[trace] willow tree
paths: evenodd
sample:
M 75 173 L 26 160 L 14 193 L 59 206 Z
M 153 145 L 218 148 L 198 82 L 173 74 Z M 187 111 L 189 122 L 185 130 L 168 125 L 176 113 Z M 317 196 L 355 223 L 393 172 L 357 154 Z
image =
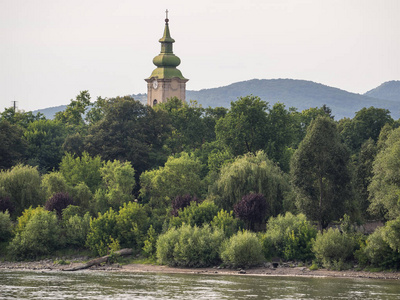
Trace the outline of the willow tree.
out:
M 252 193 L 259 193 L 264 195 L 266 199 L 269 213 L 275 216 L 288 207 L 285 200 L 289 199 L 291 189 L 288 178 L 275 163 L 271 161 L 263 151 L 260 151 L 255 154 L 248 154 L 236 158 L 233 162 L 226 165 L 221 169 L 220 175 L 210 190 L 216 197 L 216 202 L 225 210 L 232 210 L 235 204 L 241 200 L 243 196 Z
M 320 227 L 326 227 L 332 220 L 339 219 L 345 212 L 349 214 L 349 200 L 351 195 L 350 176 L 348 169 L 349 156 L 346 147 L 341 142 L 340 137 L 335 122 L 328 117 L 319 117 L 310 124 L 305 137 L 292 157 L 291 166 L 292 181 L 297 192 L 296 203 L 298 207 L 308 218 L 319 222 Z
M 202 166 L 198 159 L 184 152 L 182 152 L 179 157 L 169 157 L 168 160 L 163 167 L 142 173 L 140 177 L 140 186 L 141 184 L 140 195 L 142 201 L 147 202 L 154 207 L 163 208 L 170 207 L 173 200 L 177 196 L 189 194 L 195 196 L 200 196 L 202 193 L 202 188 L 203 184 L 200 175 Z

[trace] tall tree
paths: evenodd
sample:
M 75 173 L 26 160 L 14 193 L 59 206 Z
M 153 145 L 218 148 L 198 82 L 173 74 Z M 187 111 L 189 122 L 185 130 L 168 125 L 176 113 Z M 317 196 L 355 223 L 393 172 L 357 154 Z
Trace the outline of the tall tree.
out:
M 250 152 L 254 154 L 259 150 L 266 149 L 269 130 L 267 114 L 268 104 L 256 96 L 250 95 L 251 96 L 241 97 L 236 101 L 231 103 L 231 107 L 229 111 L 224 117 L 219 119 L 216 125 L 216 133 L 217 139 L 223 143 L 235 156 L 244 154 Z
M 66 135 L 66 129 L 62 123 L 54 120 L 39 120 L 30 123 L 24 133 L 24 138 L 28 145 L 28 163 L 35 166 L 38 166 L 41 172 L 46 172 L 53 169 L 57 169 L 63 154 L 62 148 Z
M 23 132 L 21 128 L 15 125 L 10 124 L 7 120 L 1 120 L 0 123 L 0 170 L 2 170 L 10 168 L 17 163 L 25 161 L 25 157 L 27 146 L 26 142 L 23 138 Z
M 385 109 L 378 108 L 372 107 L 364 108 L 357 112 L 353 119 L 346 119 L 340 122 L 339 123 L 339 130 L 342 138 L 346 145 L 351 149 L 353 153 L 357 153 L 360 149 L 362 144 L 370 138 L 376 142 L 378 139 L 382 127 L 386 124 L 392 125 L 395 121 L 391 118 L 389 110 Z
M 310 124 L 305 137 L 292 157 L 291 166 L 292 181 L 297 191 L 297 206 L 309 219 L 318 221 L 322 228 L 326 227 L 332 220 L 339 219 L 344 213 L 348 211 L 351 194 L 350 177 L 348 166 L 349 156 L 345 146 L 341 143 L 336 124 L 328 117 L 319 117 Z
M 386 219 L 394 219 L 400 216 L 400 145 L 400 127 L 391 132 L 384 143 L 373 164 L 373 176 L 369 187 L 370 199 L 371 204 L 369 210 L 376 216 L 382 217 Z
M 89 127 L 88 135 L 85 141 L 85 149 L 92 155 L 100 155 L 103 160 L 111 160 L 130 161 L 135 170 L 135 174 L 139 176 L 143 171 L 153 167 L 158 166 L 165 162 L 166 158 L 164 151 L 162 147 L 170 127 L 165 112 L 161 111 L 155 111 L 151 107 L 145 106 L 138 101 L 129 96 L 108 99 L 104 109 L 104 117 L 99 121 Z

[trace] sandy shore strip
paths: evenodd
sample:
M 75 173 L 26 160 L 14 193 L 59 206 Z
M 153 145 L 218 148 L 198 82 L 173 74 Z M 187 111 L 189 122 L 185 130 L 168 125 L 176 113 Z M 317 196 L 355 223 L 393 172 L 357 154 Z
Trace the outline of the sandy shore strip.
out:
M 122 272 L 143 273 L 179 274 L 225 275 L 250 276 L 274 276 L 327 277 L 350 278 L 360 278 L 383 279 L 400 280 L 400 272 L 392 272 L 388 271 L 380 272 L 375 272 L 348 270 L 342 271 L 333 271 L 324 269 L 314 270 L 310 270 L 306 267 L 294 267 L 280 266 L 276 268 L 270 267 L 260 267 L 244 269 L 207 268 L 177 268 L 165 266 L 146 264 L 129 264 L 125 265 L 114 264 L 108 265 L 95 266 L 85 270 L 85 272 L 96 271 Z M 65 265 L 55 264 L 51 259 L 31 262 L 0 262 L 0 272 L 4 270 L 43 271 L 59 271 L 79 265 L 81 263 L 72 263 Z

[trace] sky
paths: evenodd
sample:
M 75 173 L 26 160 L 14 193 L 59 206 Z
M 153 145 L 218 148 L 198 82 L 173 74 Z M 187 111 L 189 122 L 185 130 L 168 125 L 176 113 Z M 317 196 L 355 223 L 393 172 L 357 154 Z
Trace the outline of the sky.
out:
M 189 81 L 186 87 L 189 91 L 218 87 L 245 80 L 286 78 L 309 80 L 356 93 L 364 93 L 388 80 L 400 80 L 400 0 L 204 0 L 200 1 L 166 0 L 0 0 L 0 111 L 16 102 L 18 109 L 26 111 L 68 104 L 83 90 L 88 90 L 94 102 L 98 96 L 111 97 L 142 93 L 146 93 L 147 87 L 145 80 L 155 68 L 151 60 L 161 52 L 158 40 L 162 37 L 164 28 L 165 10 L 169 10 L 170 35 L 175 39 L 174 52 L 181 60 L 180 70 Z

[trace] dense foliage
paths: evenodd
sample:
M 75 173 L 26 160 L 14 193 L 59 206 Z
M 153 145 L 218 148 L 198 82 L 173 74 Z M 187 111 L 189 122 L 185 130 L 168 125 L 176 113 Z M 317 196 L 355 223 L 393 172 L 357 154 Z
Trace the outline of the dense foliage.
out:
M 400 140 L 399 121 L 393 120 L 387 110 L 373 107 L 360 109 L 354 117 L 335 121 L 330 108 L 325 105 L 306 109 L 300 112 L 281 103 L 270 105 L 257 96 L 243 96 L 231 103 L 231 109 L 203 107 L 195 101 L 184 103 L 174 98 L 153 108 L 145 106 L 129 96 L 106 99 L 100 97 L 92 104 L 89 91 L 82 91 L 54 120 L 8 108 L 0 116 L 0 211 L 1 251 L 7 247 L 6 255 L 19 259 L 32 258 L 53 253 L 58 249 L 90 249 L 94 255 L 108 254 L 123 247 L 133 248 L 136 254 L 143 254 L 150 260 L 177 266 L 209 266 L 221 263 L 231 266 L 248 266 L 272 259 L 314 261 L 324 266 L 339 269 L 356 260 L 360 265 L 400 269 L 400 243 L 399 158 Z M 356 232 L 355 225 L 372 219 L 388 222 L 368 237 Z M 316 223 L 320 229 L 335 226 L 343 218 L 340 230 L 330 229 L 317 233 Z

